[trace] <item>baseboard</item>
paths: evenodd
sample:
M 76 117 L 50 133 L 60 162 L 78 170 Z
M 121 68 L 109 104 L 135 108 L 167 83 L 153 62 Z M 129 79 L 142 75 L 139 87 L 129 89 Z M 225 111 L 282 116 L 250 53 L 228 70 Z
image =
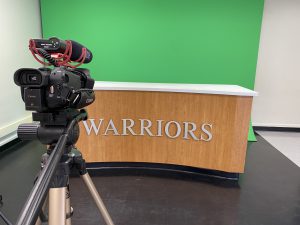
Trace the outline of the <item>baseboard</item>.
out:
M 31 115 L 29 115 L 16 121 L 10 124 L 6 125 L 2 127 L 0 127 L 0 146 L 4 145 L 17 138 L 17 134 L 16 132 L 19 125 L 23 123 L 28 123 L 32 122 L 32 118 Z
M 253 126 L 254 131 L 272 131 L 287 132 L 300 132 L 300 127 L 276 127 L 260 126 Z
M 7 135 L 4 135 L 6 136 L 0 138 L 0 147 L 7 144 L 8 143 L 16 139 L 17 137 L 17 131 L 15 131 Z
M 212 170 L 185 166 L 166 164 L 155 163 L 121 162 L 99 162 L 97 163 L 87 163 L 87 168 L 90 174 L 94 176 L 124 176 L 131 175 L 140 176 L 138 175 L 147 176 L 152 176 L 165 177 L 179 179 L 187 179 L 203 181 L 224 185 L 230 185 L 230 186 L 238 184 L 239 177 L 239 173 L 234 173 Z
M 255 127 L 272 127 L 287 128 L 300 128 L 300 124 L 295 123 L 297 124 L 290 123 L 288 124 L 282 123 L 262 123 L 252 122 L 252 126 Z
M 20 139 L 16 138 L 7 143 L 1 146 L 0 147 L 0 155 L 1 157 L 4 153 L 9 152 L 10 149 L 11 151 L 11 147 L 19 143 L 25 143 L 28 141 L 21 141 Z

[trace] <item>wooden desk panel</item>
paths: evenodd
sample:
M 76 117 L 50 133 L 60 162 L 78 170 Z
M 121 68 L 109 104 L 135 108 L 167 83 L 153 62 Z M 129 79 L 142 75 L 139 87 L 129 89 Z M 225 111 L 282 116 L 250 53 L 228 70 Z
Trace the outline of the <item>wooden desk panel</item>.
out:
M 97 136 L 93 130 L 88 136 L 85 126 L 81 123 L 81 134 L 77 145 L 88 162 L 145 162 L 162 163 L 182 165 L 240 173 L 244 171 L 248 129 L 252 102 L 252 96 L 242 96 L 184 93 L 158 92 L 134 91 L 102 91 L 96 91 L 96 101 L 88 107 L 89 119 L 94 119 L 95 125 L 99 126 L 99 119 L 103 119 Z M 170 121 L 177 121 L 181 127 L 181 134 L 176 138 L 169 138 L 162 129 L 162 136 L 157 136 L 158 120 L 163 120 L 162 128 Z M 112 119 L 118 134 L 122 134 L 123 119 L 131 119 L 135 121 L 135 125 L 132 129 L 137 135 L 118 135 L 111 129 L 104 135 L 110 119 Z M 194 140 L 190 134 L 188 139 L 184 139 L 184 122 L 192 122 L 197 125 L 197 129 L 194 133 L 197 138 L 201 137 L 206 140 Z M 150 136 L 144 131 L 145 135 L 140 135 L 141 124 L 139 119 L 148 119 L 154 124 L 149 128 L 154 136 Z M 207 124 L 205 128 L 211 132 L 213 138 L 207 142 L 208 135 L 200 129 L 203 123 L 212 124 L 212 130 Z M 169 135 L 175 136 L 177 128 L 175 123 L 170 123 Z M 91 121 L 87 121 L 87 125 L 91 127 Z

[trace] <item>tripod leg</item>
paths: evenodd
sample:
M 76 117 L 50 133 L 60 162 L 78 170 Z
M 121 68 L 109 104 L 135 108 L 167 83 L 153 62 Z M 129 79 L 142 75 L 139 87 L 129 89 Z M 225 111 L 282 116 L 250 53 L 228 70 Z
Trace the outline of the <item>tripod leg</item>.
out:
M 114 225 L 114 224 L 103 202 L 100 196 L 91 179 L 88 173 L 86 172 L 85 174 L 81 175 L 87 187 L 95 202 L 106 223 L 108 225 Z
M 41 219 L 39 217 L 37 221 L 35 224 L 36 225 L 42 225 Z
M 72 212 L 70 198 L 70 194 L 69 187 L 67 187 L 66 192 L 66 225 L 71 225 L 71 218 Z
M 65 225 L 66 219 L 66 194 L 67 188 L 65 187 L 61 187 L 59 188 L 50 188 L 49 195 L 49 225 Z
M 34 224 L 37 225 L 42 225 L 42 220 L 43 219 L 47 220 L 47 218 L 46 218 L 44 213 L 48 204 L 48 196 L 47 196 L 42 208 L 42 210 L 39 217 L 38 218 L 36 223 Z M 43 218 L 42 219 L 41 218 L 41 214 L 43 214 Z

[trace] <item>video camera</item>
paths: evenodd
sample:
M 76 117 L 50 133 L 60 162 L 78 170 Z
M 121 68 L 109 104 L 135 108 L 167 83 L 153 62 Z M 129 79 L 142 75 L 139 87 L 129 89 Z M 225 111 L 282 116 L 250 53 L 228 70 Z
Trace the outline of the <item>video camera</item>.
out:
M 69 177 L 71 169 L 76 169 L 83 179 L 107 225 L 114 225 L 101 198 L 94 185 L 87 171 L 85 161 L 80 152 L 75 145 L 80 135 L 79 122 L 87 119 L 87 112 L 82 108 L 94 102 L 95 96 L 93 89 L 95 80 L 90 77 L 89 69 L 76 68 L 81 64 L 88 63 L 92 60 L 92 53 L 86 48 L 77 42 L 69 40 L 64 41 L 57 38 L 52 38 L 48 39 L 31 39 L 29 42 L 29 48 L 36 60 L 41 63 L 47 66 L 55 66 L 51 69 L 46 67 L 38 69 L 24 68 L 17 70 L 14 75 L 14 82 L 21 87 L 21 94 L 27 110 L 36 111 L 32 113 L 32 120 L 41 122 L 35 123 L 21 124 L 18 128 L 17 132 L 18 136 L 21 140 L 38 140 L 43 144 L 47 145 L 47 152 L 42 157 L 42 169 L 26 202 L 21 212 L 16 225 L 40 224 L 48 220 L 43 211 L 43 207 L 46 197 L 49 196 L 49 224 L 71 224 L 72 209 L 70 205 L 69 184 Z M 11 224 L 1 212 L 0 216 L 7 224 Z
M 64 41 L 57 38 L 51 38 L 49 39 L 31 39 L 29 42 L 29 47 L 35 59 L 41 63 L 48 66 L 53 65 L 54 69 L 46 68 L 35 69 L 29 68 L 23 68 L 16 71 L 14 75 L 14 82 L 21 87 L 22 100 L 25 102 L 26 110 L 41 112 L 50 112 L 69 108 L 78 109 L 82 108 L 90 104 L 96 99 L 93 91 L 94 81 L 91 77 L 88 69 L 76 68 L 83 63 L 89 63 L 92 59 L 92 53 L 87 49 L 78 43 L 70 40 Z M 38 58 L 36 55 L 38 55 L 49 62 L 47 63 Z M 77 62 L 77 65 L 70 64 L 70 62 Z

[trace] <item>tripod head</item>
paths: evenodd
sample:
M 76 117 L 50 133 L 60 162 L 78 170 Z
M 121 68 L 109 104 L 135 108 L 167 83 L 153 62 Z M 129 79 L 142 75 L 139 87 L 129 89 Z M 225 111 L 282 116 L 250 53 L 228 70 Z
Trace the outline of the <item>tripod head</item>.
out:
M 87 118 L 87 112 L 83 109 L 79 110 L 75 109 L 68 109 L 60 111 L 43 113 L 34 112 L 32 115 L 33 121 L 38 121 L 41 123 L 33 123 L 21 124 L 18 128 L 17 132 L 20 139 L 25 140 L 33 140 L 38 139 L 42 144 L 49 145 L 55 145 L 59 139 L 61 135 L 65 132 L 68 124 L 73 120 L 80 115 L 85 121 Z M 70 146 L 75 145 L 79 137 L 80 132 L 78 122 L 76 122 L 70 131 L 67 142 L 66 146 Z

